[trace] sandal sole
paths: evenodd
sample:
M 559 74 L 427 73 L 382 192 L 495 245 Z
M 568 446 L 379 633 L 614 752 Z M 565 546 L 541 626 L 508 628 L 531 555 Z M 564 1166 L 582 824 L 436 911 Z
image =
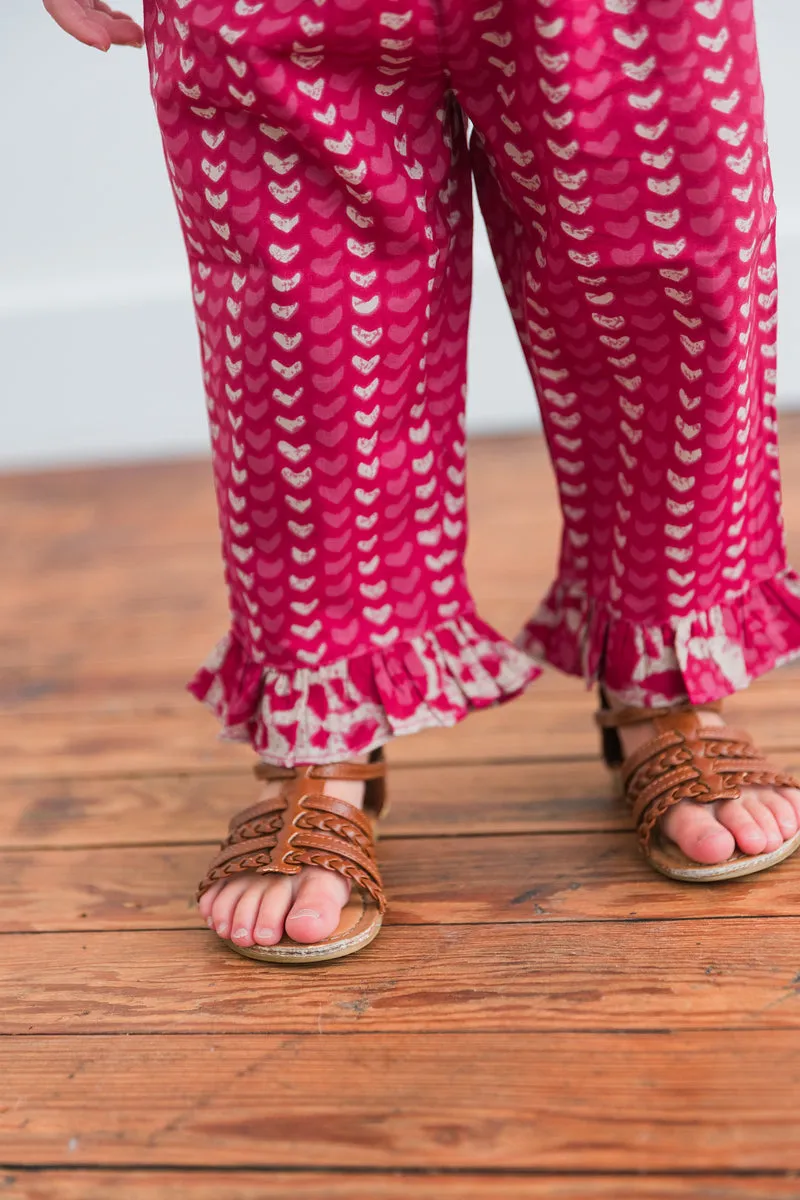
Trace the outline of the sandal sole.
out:
M 367 901 L 361 893 L 353 895 L 343 909 L 339 924 L 331 937 L 315 943 L 301 943 L 285 936 L 273 946 L 262 946 L 240 947 L 228 939 L 223 939 L 225 945 L 239 955 L 262 962 L 289 965 L 313 964 L 338 959 L 357 952 L 374 940 L 382 927 L 382 917 L 376 905 Z
M 645 858 L 650 866 L 664 876 L 683 882 L 713 883 L 748 876 L 775 866 L 792 856 L 800 847 L 800 831 L 772 852 L 751 856 L 740 854 L 724 862 L 715 864 L 701 864 L 687 857 L 675 843 L 654 839 Z M 625 795 L 621 772 L 617 767 L 610 771 L 616 797 L 624 801 Z
M 719 882 L 751 875 L 770 868 L 789 858 L 800 848 L 800 831 L 774 851 L 750 856 L 741 854 L 719 864 L 699 864 L 685 856 L 676 845 L 662 842 L 655 843 L 646 858 L 651 866 L 665 876 L 679 881 L 705 883 Z

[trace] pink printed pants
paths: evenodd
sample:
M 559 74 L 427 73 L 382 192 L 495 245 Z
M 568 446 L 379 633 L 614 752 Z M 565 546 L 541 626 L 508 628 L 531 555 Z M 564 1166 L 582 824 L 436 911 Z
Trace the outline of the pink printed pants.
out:
M 219 715 L 223 737 L 251 742 L 263 759 L 280 764 L 333 761 L 516 695 L 539 673 L 539 661 L 605 684 L 637 704 L 720 698 L 800 651 L 800 579 L 785 565 L 774 404 L 776 325 L 775 218 L 751 0 L 145 0 L 152 86 L 193 277 L 232 628 L 188 686 Z M 564 533 L 557 579 L 515 644 L 478 617 L 465 578 L 464 408 L 470 291 L 473 177 L 499 272 L 540 403 L 563 510 Z

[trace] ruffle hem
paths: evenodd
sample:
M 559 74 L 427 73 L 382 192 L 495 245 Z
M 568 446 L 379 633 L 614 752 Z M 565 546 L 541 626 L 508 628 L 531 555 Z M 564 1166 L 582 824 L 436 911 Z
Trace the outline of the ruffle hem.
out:
M 516 639 L 516 644 L 540 664 L 546 663 L 568 674 L 583 677 L 591 687 L 602 674 L 603 683 L 627 704 L 649 707 L 680 702 L 702 703 L 720 699 L 745 688 L 757 677 L 800 655 L 800 576 L 788 568 L 770 579 L 752 584 L 746 591 L 722 604 L 668 620 L 661 624 L 639 624 L 614 614 L 608 606 L 593 599 L 580 584 L 556 582 L 535 615 Z
M 530 658 L 472 612 L 406 641 L 312 669 L 279 670 L 253 661 L 234 632 L 225 636 L 186 688 L 211 708 L 221 723 L 220 739 L 250 743 L 265 762 L 292 767 L 298 763 L 328 763 L 369 752 L 398 735 L 414 733 L 427 728 L 454 725 L 473 710 L 501 703 L 517 696 L 542 672 Z

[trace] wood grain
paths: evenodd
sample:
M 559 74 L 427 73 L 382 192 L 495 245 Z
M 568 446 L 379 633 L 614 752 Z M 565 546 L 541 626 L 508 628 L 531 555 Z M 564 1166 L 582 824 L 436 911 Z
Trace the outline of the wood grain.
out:
M 4 669 L 0 684 L 0 706 L 38 714 L 57 712 L 65 696 L 82 708 L 141 709 L 144 701 L 154 704 L 179 701 L 186 681 L 207 657 L 228 626 L 227 611 L 222 596 L 209 579 L 204 590 L 206 602 L 190 608 L 165 591 L 160 571 L 152 582 L 153 596 L 135 606 L 108 610 L 90 603 L 71 603 L 65 611 L 34 618 L 27 611 L 17 624 L 5 618 L 6 635 L 0 630 Z M 512 638 L 531 614 L 539 595 L 527 593 L 517 598 L 509 594 L 483 600 L 481 614 L 500 631 Z M 582 684 L 551 669 L 536 683 L 540 699 L 551 693 L 581 692 Z M 91 580 L 84 577 L 82 587 L 91 587 Z
M 73 468 L 28 472 L 10 472 L 0 477 L 0 504 L 6 513 L 13 509 L 14 520 L 3 524 L 0 546 L 16 574 L 38 565 L 56 550 L 65 562 L 82 552 L 96 558 L 113 549 L 133 550 L 138 547 L 208 546 L 215 541 L 216 518 L 210 458 L 180 461 L 116 464 L 111 468 Z M 496 547 L 496 516 L 499 509 L 508 524 L 550 525 L 557 508 L 556 493 L 546 448 L 541 438 L 505 437 L 473 441 L 468 465 L 472 506 L 473 535 Z
M 179 1032 L 320 1034 L 333 1032 L 512 1031 L 737 1029 L 745 1033 L 766 1028 L 800 1029 L 800 985 L 797 952 L 798 917 L 763 921 L 755 939 L 751 920 L 650 921 L 631 924 L 495 925 L 385 928 L 376 943 L 360 955 L 303 974 L 300 986 L 292 969 L 252 964 L 229 950 L 208 930 L 5 936 L 0 943 L 0 1034 L 42 1034 Z
M 7 781 L 3 787 L 3 823 L 0 827 L 0 845 L 9 848 L 141 844 L 180 844 L 190 841 L 219 842 L 232 815 L 254 803 L 262 787 L 249 770 L 103 778 Z M 608 777 L 597 761 L 548 763 L 525 761 L 513 763 L 393 767 L 390 778 L 391 806 L 380 824 L 381 840 L 401 836 L 444 836 L 451 834 L 560 832 L 633 828 L 627 806 L 613 796 Z
M 169 706 L 140 711 L 80 712 L 67 705 L 50 714 L 38 715 L 22 711 L 0 712 L 0 778 L 43 778 L 149 772 L 218 770 L 252 763 L 252 754 L 247 746 L 218 741 L 218 727 L 211 714 L 188 695 Z M 592 717 L 594 702 L 592 696 L 579 689 L 575 695 L 550 695 L 545 703 L 537 702 L 535 683 L 525 695 L 510 703 L 474 713 L 452 729 L 437 728 L 393 741 L 389 750 L 390 762 L 426 763 L 536 758 L 551 759 L 598 758 L 598 740 Z M 795 673 L 784 678 L 777 671 L 766 686 L 756 687 L 730 700 L 729 723 L 747 728 L 763 749 L 777 756 L 790 754 L 799 743 L 796 701 L 799 684 Z
M 558 834 L 407 839 L 399 837 L 381 843 L 379 856 L 390 905 L 387 922 L 400 925 L 574 921 L 795 916 L 800 894 L 800 854 L 761 875 L 707 886 L 686 886 L 658 875 L 644 862 L 630 833 Z M 0 854 L 0 932 L 195 927 L 199 920 L 192 896 L 217 846 L 178 846 L 15 851 Z
M 800 1032 L 755 1031 L 737 1039 L 734 1055 L 729 1032 L 630 1035 L 623 1039 L 612 1034 L 474 1034 L 455 1031 L 449 1034 L 340 1034 L 317 1037 L 261 1034 L 58 1037 L 11 1038 L 0 1041 L 0 1077 L 13 1100 L 0 1115 L 0 1160 L 29 1164 L 113 1165 L 256 1166 L 382 1168 L 574 1170 L 577 1156 L 584 1171 L 667 1171 L 679 1161 L 683 1171 L 797 1170 L 800 1166 Z
M 612 798 L 598 759 L 592 696 L 579 681 L 547 671 L 520 701 L 390 746 L 392 805 L 378 848 L 392 903 L 385 930 L 363 954 L 305 972 L 262 966 L 231 954 L 199 921 L 191 894 L 232 813 L 256 798 L 250 749 L 218 741 L 216 721 L 184 691 L 185 682 L 224 632 L 227 618 L 210 463 L 193 461 L 0 477 L 0 545 L 5 571 L 0 597 L 0 1160 L 0 1195 L 22 1200 L 257 1200 L 698 1200 L 776 1200 L 799 1196 L 800 1141 L 800 979 L 797 962 L 800 856 L 763 876 L 708 888 L 684 887 L 653 874 L 637 854 L 626 809 Z M 542 439 L 503 438 L 473 444 L 470 465 L 470 576 L 482 616 L 512 636 L 551 582 L 559 537 L 556 494 Z M 791 769 L 800 770 L 799 663 L 772 674 L 729 703 L 727 714 Z M 785 472 L 789 553 L 800 562 L 800 472 Z M 782 422 L 784 458 L 800 452 L 800 415 Z
M 361 1176 L 349 1173 L 260 1171 L 230 1172 L 208 1170 L 201 1173 L 180 1171 L 91 1171 L 16 1170 L 3 1174 L 0 1168 L 0 1194 L 7 1200 L 110 1200 L 216 1200 L 363 1200 L 596 1200 L 699 1200 L 787 1200 L 797 1200 L 800 1179 L 775 1177 L 759 1179 L 740 1178 L 730 1175 L 705 1175 L 682 1178 L 642 1176 L 583 1177 L 576 1179 L 551 1175 L 533 1177 L 520 1174 L 456 1175 L 369 1172 Z

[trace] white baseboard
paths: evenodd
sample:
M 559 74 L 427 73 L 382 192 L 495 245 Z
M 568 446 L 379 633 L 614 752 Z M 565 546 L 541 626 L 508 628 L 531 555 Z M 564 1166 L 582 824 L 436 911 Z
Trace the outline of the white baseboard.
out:
M 128 300 L 104 296 L 95 304 L 34 309 L 0 317 L 0 347 L 9 399 L 10 418 L 0 450 L 0 465 L 6 468 L 32 468 L 49 465 L 131 460 L 206 452 L 208 433 L 199 364 L 199 352 L 189 289 L 182 279 L 171 290 L 157 284 L 150 295 L 139 294 Z
M 54 293 L 52 287 L 21 298 L 16 305 L 0 294 L 0 360 L 3 364 L 4 416 L 0 468 L 33 469 L 41 466 L 155 458 L 202 453 L 208 449 L 208 432 L 200 378 L 198 346 L 186 278 L 173 276 L 115 281 L 114 286 Z M 488 250 L 479 231 L 470 342 L 468 425 L 471 433 L 497 433 L 538 427 L 538 415 L 529 376 Z M 781 309 L 780 398 L 782 408 L 800 407 L 800 341 L 795 334 L 800 313 L 800 232 L 780 240 Z

